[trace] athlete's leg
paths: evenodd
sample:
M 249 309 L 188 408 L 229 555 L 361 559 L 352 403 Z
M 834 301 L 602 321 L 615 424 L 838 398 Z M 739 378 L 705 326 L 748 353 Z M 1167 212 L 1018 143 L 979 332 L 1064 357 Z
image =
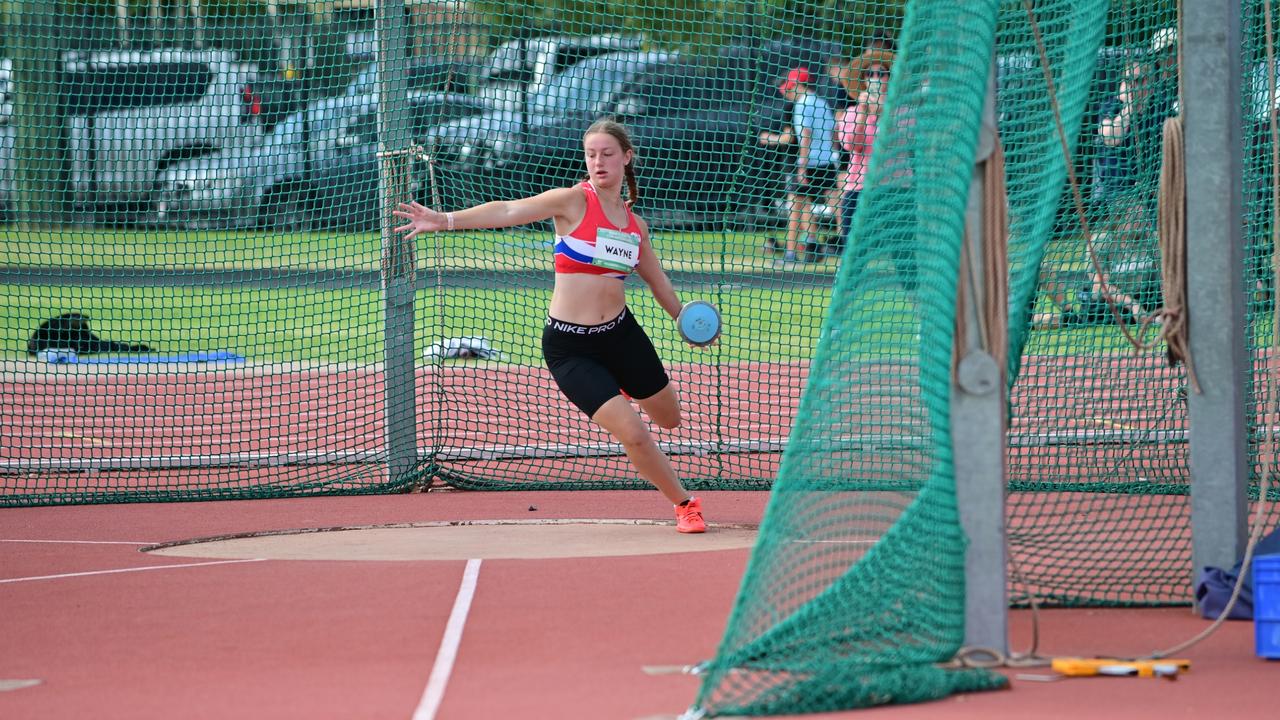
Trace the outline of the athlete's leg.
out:
M 674 429 L 680 426 L 682 419 L 681 405 L 678 394 L 673 383 L 668 383 L 663 389 L 654 395 L 643 399 L 637 398 L 636 401 L 644 411 L 656 424 L 665 429 Z
M 623 446 L 629 458 L 641 476 L 653 485 L 674 504 L 679 504 L 689 498 L 666 455 L 658 446 L 641 417 L 626 399 L 617 394 L 601 406 L 592 417 L 592 420 L 611 433 Z

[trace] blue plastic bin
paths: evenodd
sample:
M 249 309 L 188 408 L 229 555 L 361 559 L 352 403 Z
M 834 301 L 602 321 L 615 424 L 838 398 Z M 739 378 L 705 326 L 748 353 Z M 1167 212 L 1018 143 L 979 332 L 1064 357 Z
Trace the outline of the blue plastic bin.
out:
M 1252 561 L 1254 606 L 1254 617 L 1257 655 L 1267 659 L 1280 659 L 1280 554 L 1259 555 Z

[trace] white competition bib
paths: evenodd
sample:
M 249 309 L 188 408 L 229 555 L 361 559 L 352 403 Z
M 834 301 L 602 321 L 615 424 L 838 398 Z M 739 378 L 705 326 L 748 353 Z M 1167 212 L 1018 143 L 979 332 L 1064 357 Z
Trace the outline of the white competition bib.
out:
M 597 231 L 594 258 L 591 264 L 619 271 L 630 272 L 638 263 L 639 259 L 640 239 L 639 235 L 600 227 Z

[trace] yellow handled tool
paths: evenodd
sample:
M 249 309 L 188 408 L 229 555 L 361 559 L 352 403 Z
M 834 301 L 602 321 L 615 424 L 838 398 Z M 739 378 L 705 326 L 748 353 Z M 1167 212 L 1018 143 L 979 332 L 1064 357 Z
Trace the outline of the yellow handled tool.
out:
M 1129 660 L 1110 658 L 1078 658 L 1064 657 L 1052 659 L 1052 669 L 1065 676 L 1078 677 L 1104 675 L 1148 677 L 1162 677 L 1174 679 L 1182 672 L 1190 671 L 1190 661 L 1185 659 Z

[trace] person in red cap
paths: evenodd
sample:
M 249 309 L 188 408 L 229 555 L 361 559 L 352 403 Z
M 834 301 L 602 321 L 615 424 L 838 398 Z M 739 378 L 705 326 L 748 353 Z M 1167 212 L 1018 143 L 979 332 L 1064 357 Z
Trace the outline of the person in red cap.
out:
M 798 144 L 795 175 L 788 182 L 787 190 L 789 213 L 785 252 L 782 263 L 821 259 L 816 253 L 807 253 L 814 245 L 814 204 L 823 201 L 835 185 L 838 173 L 835 116 L 829 104 L 811 90 L 812 77 L 807 67 L 796 67 L 789 71 L 779 86 L 780 93 L 793 105 L 792 124 L 781 133 L 762 132 L 759 137 L 761 143 L 768 145 Z

